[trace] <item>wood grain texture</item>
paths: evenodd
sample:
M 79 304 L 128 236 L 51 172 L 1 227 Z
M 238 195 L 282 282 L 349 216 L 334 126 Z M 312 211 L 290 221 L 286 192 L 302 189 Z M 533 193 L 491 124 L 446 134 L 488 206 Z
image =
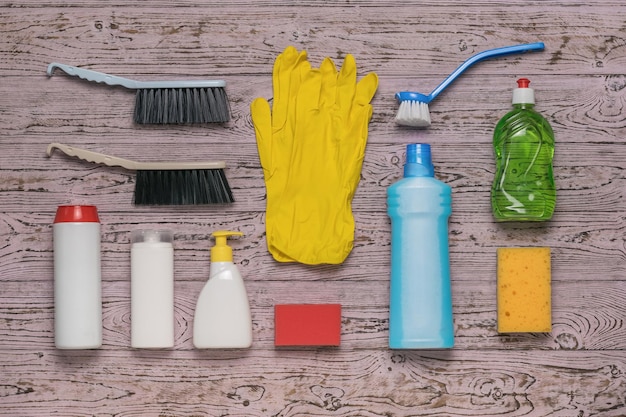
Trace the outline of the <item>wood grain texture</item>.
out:
M 626 417 L 626 75 L 626 8 L 621 1 L 369 1 L 217 1 L 137 2 L 77 0 L 62 3 L 29 0 L 0 4 L 0 292 L 0 416 L 441 416 Z M 314 66 L 329 55 L 339 66 L 348 52 L 355 56 L 360 76 L 373 70 L 380 76 L 361 179 L 353 203 L 356 226 L 354 250 L 342 266 L 277 264 L 267 251 L 265 236 L 265 189 L 248 106 L 255 97 L 272 98 L 271 72 L 274 58 L 289 44 L 307 50 Z M 401 176 L 406 143 L 431 142 L 437 177 L 453 186 L 453 214 L 450 220 L 450 244 L 456 345 L 451 351 L 392 351 L 387 348 L 390 232 L 385 199 L 387 187 Z M 558 198 L 554 219 L 544 224 L 494 224 L 488 199 L 495 166 L 491 142 L 494 125 L 510 107 L 510 94 L 518 76 L 529 76 L 536 90 L 537 108 L 553 126 L 557 143 L 554 164 Z M 97 204 L 102 221 L 104 347 L 93 351 L 62 351 L 54 349 L 52 221 L 57 205 L 69 203 Z M 124 89 L 89 83 L 58 72 L 47 78 L 45 71 L 49 62 L 60 62 L 136 79 L 225 78 L 233 119 L 223 126 L 135 126 L 132 121 L 134 94 Z M 57 153 L 49 157 L 44 153 L 53 141 L 136 160 L 223 160 L 236 202 L 228 207 L 133 207 L 134 173 L 92 164 Z M 151 227 L 170 228 L 175 232 L 175 298 L 176 344 L 172 350 L 130 350 L 130 231 Z M 250 350 L 203 351 L 192 348 L 192 325 L 196 298 L 208 275 L 211 231 L 236 228 L 246 235 L 233 243 L 236 263 L 244 276 L 252 308 L 254 341 Z M 553 331 L 545 334 L 501 335 L 496 332 L 495 255 L 498 246 L 551 246 L 552 250 Z M 276 349 L 273 345 L 273 305 L 285 303 L 342 303 L 342 343 L 340 348 Z M 432 128 L 417 130 L 395 126 L 395 92 L 407 89 L 428 93 L 465 59 L 484 49 L 536 41 L 544 41 L 546 51 L 491 60 L 472 67 L 431 104 Z

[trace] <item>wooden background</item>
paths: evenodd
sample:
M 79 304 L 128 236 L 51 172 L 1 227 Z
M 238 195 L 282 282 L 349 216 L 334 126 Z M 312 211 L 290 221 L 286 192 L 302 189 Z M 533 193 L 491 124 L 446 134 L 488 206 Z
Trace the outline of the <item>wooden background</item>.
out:
M 553 417 L 626 416 L 626 145 L 626 7 L 621 0 L 569 1 L 476 0 L 396 1 L 241 0 L 152 2 L 24 0 L 0 5 L 0 346 L 0 416 L 548 416 Z M 267 251 L 264 230 L 265 190 L 248 106 L 255 97 L 272 97 L 271 72 L 274 59 L 289 44 L 308 51 L 314 66 L 330 55 L 340 66 L 346 53 L 355 55 L 360 76 L 374 70 L 380 78 L 360 185 L 353 201 L 356 224 L 355 248 L 343 265 L 315 267 L 275 263 Z M 449 223 L 456 345 L 451 351 L 392 351 L 388 349 L 389 223 L 386 213 L 386 188 L 401 176 L 406 143 L 431 143 L 437 176 L 453 187 L 453 214 Z M 490 136 L 497 121 L 510 107 L 511 91 L 520 75 L 530 78 L 537 94 L 537 108 L 553 125 L 557 143 L 554 165 L 559 197 L 553 221 L 543 224 L 495 224 L 491 218 L 489 196 L 495 166 Z M 71 203 L 97 204 L 102 220 L 104 347 L 94 351 L 61 351 L 54 349 L 52 222 L 57 205 Z M 57 74 L 47 79 L 45 66 L 55 61 L 139 79 L 224 78 L 232 107 L 232 121 L 224 126 L 139 127 L 132 123 L 133 93 Z M 160 160 L 224 159 L 237 203 L 227 207 L 133 207 L 134 175 L 123 170 L 93 165 L 58 153 L 47 159 L 46 146 L 56 141 L 131 159 Z M 129 231 L 148 227 L 171 228 L 175 234 L 176 348 L 154 351 L 130 349 Z M 253 315 L 254 345 L 250 350 L 210 351 L 193 349 L 191 326 L 197 296 L 208 277 L 210 232 L 225 228 L 243 231 L 245 238 L 233 242 L 236 262 L 245 278 Z M 500 335 L 496 332 L 495 263 L 498 246 L 551 246 L 553 252 L 553 331 L 548 334 Z M 273 345 L 273 305 L 287 303 L 342 303 L 342 343 L 340 348 L 275 349 Z M 395 126 L 395 92 L 408 89 L 428 93 L 464 60 L 484 49 L 538 41 L 546 42 L 546 51 L 486 61 L 470 69 L 431 105 L 432 127 L 422 131 Z

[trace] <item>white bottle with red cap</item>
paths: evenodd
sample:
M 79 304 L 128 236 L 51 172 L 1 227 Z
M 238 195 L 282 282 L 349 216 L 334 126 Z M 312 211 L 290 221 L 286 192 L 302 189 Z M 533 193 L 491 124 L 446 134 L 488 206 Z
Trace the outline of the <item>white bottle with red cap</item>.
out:
M 92 349 L 102 347 L 102 307 L 101 284 L 101 232 L 98 214 L 95 206 L 80 205 L 58 206 L 53 228 L 54 272 L 54 320 L 55 344 L 58 349 Z

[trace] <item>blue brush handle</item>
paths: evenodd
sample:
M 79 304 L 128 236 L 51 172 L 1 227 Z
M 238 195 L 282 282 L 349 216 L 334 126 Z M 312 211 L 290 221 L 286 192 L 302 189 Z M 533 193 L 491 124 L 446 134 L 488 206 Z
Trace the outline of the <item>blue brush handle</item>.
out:
M 543 42 L 535 42 L 537 43 L 523 44 L 492 49 L 475 54 L 464 62 L 428 95 L 414 92 L 401 92 L 396 94 L 397 101 L 403 101 L 408 100 L 429 103 L 454 80 L 468 68 L 472 65 L 483 60 L 490 58 L 519 53 L 533 51 L 539 51 L 543 50 L 545 46 Z

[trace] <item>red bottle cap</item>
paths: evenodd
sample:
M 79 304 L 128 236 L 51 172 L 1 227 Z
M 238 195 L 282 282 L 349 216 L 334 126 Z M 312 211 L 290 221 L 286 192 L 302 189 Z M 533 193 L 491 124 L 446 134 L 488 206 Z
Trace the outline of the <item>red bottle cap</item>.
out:
M 518 87 L 513 90 L 512 100 L 512 104 L 535 104 L 534 90 L 529 87 L 530 80 L 526 78 L 521 78 L 517 80 Z
M 70 205 L 66 206 L 58 206 L 54 223 L 81 222 L 86 222 L 99 223 L 99 219 L 96 206 L 90 205 Z

